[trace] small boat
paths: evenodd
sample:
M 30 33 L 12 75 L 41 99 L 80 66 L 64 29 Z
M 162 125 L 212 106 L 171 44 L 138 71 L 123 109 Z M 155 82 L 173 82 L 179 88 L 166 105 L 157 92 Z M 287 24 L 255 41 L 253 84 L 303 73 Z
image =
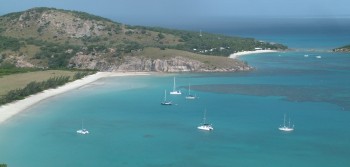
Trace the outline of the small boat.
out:
M 162 104 L 160 105 L 172 105 L 172 102 L 171 101 L 167 101 L 166 96 L 166 89 L 165 92 L 164 101 L 160 103 Z
M 323 57 L 320 56 L 314 56 L 319 59 Z
M 198 129 L 203 130 L 210 131 L 214 129 L 212 125 L 208 123 L 206 123 L 206 111 L 205 109 L 204 114 L 203 120 L 202 124 L 197 127 Z
M 78 134 L 84 134 L 82 135 L 89 134 L 89 131 L 83 127 L 84 126 L 83 121 L 82 119 L 82 127 L 82 128 L 78 130 L 77 131 Z
M 188 99 L 193 100 L 191 99 L 196 99 L 196 96 L 192 95 L 191 96 L 190 89 L 190 85 L 189 83 L 189 88 L 188 95 L 184 98 Z
M 175 76 L 174 78 L 173 87 L 173 91 L 170 92 L 171 95 L 181 95 L 182 94 L 180 90 L 176 90 L 176 85 Z
M 289 118 L 289 123 L 287 127 L 286 124 L 286 115 L 285 113 L 284 118 L 283 126 L 281 126 L 280 125 L 279 130 L 287 132 L 290 132 L 294 130 L 294 124 L 291 128 L 290 122 L 291 123 Z
M 211 124 L 203 124 L 197 127 L 197 128 L 201 130 L 204 130 L 209 131 L 213 130 L 213 128 Z
M 304 57 L 309 57 L 309 55 L 305 54 Z

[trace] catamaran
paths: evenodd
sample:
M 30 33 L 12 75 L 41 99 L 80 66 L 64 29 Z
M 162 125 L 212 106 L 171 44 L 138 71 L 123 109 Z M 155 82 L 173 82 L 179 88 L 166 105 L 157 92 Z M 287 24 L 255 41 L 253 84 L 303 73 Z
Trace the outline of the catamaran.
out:
M 77 131 L 78 134 L 85 134 L 83 135 L 88 134 L 89 134 L 89 131 L 84 128 L 83 119 L 82 121 L 82 128 L 78 130 Z
M 293 131 L 294 129 L 294 124 L 291 128 L 290 122 L 291 123 L 289 118 L 289 123 L 287 127 L 286 124 L 286 115 L 285 113 L 284 118 L 283 126 L 281 126 L 280 125 L 279 130 L 287 132 Z
M 188 95 L 184 98 L 189 99 L 196 99 L 196 96 L 192 95 L 191 94 L 190 89 L 190 85 L 189 83 L 189 88 Z
M 198 129 L 203 130 L 210 131 L 214 129 L 212 125 L 208 123 L 206 123 L 206 111 L 205 109 L 204 114 L 203 120 L 202 124 L 197 127 Z
M 182 94 L 180 90 L 176 90 L 176 85 L 175 76 L 174 78 L 173 89 L 174 90 L 170 92 L 170 94 L 175 95 L 181 95 Z
M 166 91 L 165 89 L 164 101 L 160 103 L 162 104 L 160 105 L 172 105 L 172 102 L 171 101 L 167 101 L 166 96 Z

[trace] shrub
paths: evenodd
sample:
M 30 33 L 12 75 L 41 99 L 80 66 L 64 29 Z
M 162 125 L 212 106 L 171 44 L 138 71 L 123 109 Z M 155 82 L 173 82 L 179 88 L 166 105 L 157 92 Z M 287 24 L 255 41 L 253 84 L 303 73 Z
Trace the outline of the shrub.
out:
M 23 44 L 24 43 L 21 43 L 18 39 L 9 37 L 1 36 L 0 37 L 0 52 L 6 50 L 18 51 Z

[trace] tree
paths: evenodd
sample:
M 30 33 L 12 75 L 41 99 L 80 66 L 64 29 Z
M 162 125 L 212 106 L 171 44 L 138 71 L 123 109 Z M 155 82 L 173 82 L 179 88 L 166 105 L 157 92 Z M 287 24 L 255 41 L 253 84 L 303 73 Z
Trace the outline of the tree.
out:
M 51 78 L 45 81 L 39 82 L 31 82 L 28 84 L 27 84 L 25 88 L 21 89 L 12 90 L 10 91 L 0 99 L 0 104 L 3 104 L 11 102 L 15 100 L 19 100 L 24 98 L 28 96 L 42 91 L 43 90 L 51 88 L 55 88 L 59 86 L 63 85 L 68 82 L 69 82 L 69 76 L 59 76 L 61 77 L 57 77 Z
M 160 39 L 164 39 L 165 37 L 162 33 L 158 33 L 159 40 Z

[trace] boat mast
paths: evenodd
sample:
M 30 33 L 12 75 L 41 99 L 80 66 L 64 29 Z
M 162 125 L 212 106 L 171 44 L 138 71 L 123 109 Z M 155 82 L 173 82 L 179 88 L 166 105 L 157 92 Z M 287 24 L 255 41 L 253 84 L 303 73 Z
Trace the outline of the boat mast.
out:
M 205 124 L 206 120 L 206 110 L 205 108 L 203 120 L 203 124 Z
M 291 127 L 291 123 L 290 125 L 291 122 L 289 117 L 289 123 L 288 127 Z
M 174 92 L 175 90 L 176 85 L 175 81 L 175 77 L 174 77 L 173 90 Z

